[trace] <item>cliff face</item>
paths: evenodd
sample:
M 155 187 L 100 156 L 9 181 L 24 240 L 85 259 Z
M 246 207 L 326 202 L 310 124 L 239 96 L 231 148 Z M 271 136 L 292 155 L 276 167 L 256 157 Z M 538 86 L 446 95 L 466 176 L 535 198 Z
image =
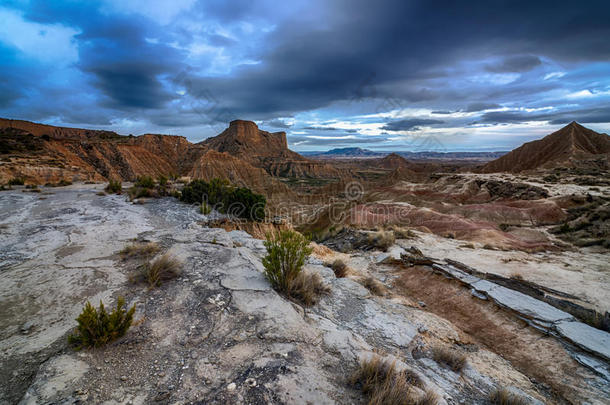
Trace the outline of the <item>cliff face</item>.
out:
M 190 178 L 203 179 L 208 181 L 214 178 L 223 178 L 228 179 L 231 183 L 248 187 L 257 192 L 266 194 L 269 199 L 279 195 L 291 194 L 289 188 L 278 180 L 269 175 L 265 170 L 255 167 L 244 161 L 225 152 L 220 152 L 213 150 L 205 152 L 194 164 L 189 174 Z
M 124 136 L 108 131 L 56 127 L 23 121 L 0 119 L 0 152 L 3 161 L 0 167 L 0 185 L 15 177 L 23 177 L 29 183 L 44 184 L 62 181 L 104 181 L 110 179 L 131 180 L 144 175 L 156 177 L 163 175 L 177 175 L 208 180 L 215 177 L 225 178 L 237 184 L 249 187 L 268 196 L 290 193 L 288 188 L 275 177 L 339 177 L 343 174 L 328 164 L 309 160 L 288 149 L 285 132 L 271 133 L 259 130 L 255 123 L 247 121 L 233 121 L 228 128 L 219 135 L 198 144 L 192 144 L 186 138 L 179 136 L 148 134 L 137 136 Z
M 557 167 L 576 166 L 585 166 L 595 159 L 600 160 L 602 164 L 607 166 L 610 155 L 610 136 L 593 131 L 573 122 L 563 128 L 539 140 L 527 143 L 500 158 L 486 164 L 480 171 L 487 173 L 496 172 L 520 172 L 525 170 L 546 169 Z

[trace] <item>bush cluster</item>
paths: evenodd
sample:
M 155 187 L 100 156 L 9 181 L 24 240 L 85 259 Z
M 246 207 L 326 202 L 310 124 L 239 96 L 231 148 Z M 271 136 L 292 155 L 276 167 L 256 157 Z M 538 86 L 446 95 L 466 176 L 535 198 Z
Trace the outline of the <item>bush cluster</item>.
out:
M 267 239 L 264 243 L 267 250 L 267 256 L 263 258 L 262 262 L 265 269 L 265 275 L 274 289 L 308 306 L 317 303 L 320 296 L 329 292 L 328 288 L 317 273 L 305 272 L 302 269 L 306 259 L 313 250 L 309 246 L 309 240 L 299 233 L 291 230 L 284 230 L 276 233 L 267 235 Z
M 89 347 L 100 347 L 120 337 L 124 336 L 131 325 L 135 309 L 135 304 L 128 310 L 124 309 L 125 301 L 123 297 L 119 297 L 116 308 L 110 313 L 106 312 L 103 304 L 100 300 L 100 307 L 97 309 L 87 302 L 82 312 L 77 319 L 78 325 L 74 334 L 69 336 L 68 341 L 78 349 Z
M 264 220 L 266 200 L 264 196 L 253 192 L 248 188 L 232 186 L 228 181 L 214 178 L 209 183 L 203 180 L 193 180 L 183 188 L 180 198 L 183 202 L 190 203 L 205 203 L 212 206 L 222 212 L 236 217 L 259 221 Z
M 121 194 L 122 192 L 122 184 L 120 180 L 118 180 L 110 179 L 108 184 L 105 189 L 106 192 L 116 194 Z

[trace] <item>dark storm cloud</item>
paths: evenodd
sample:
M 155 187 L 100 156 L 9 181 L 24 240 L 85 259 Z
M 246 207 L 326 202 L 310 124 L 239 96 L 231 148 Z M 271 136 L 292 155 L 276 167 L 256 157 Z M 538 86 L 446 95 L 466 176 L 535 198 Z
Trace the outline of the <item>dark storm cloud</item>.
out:
M 100 100 L 103 105 L 114 108 L 141 108 L 146 109 L 160 107 L 176 96 L 167 91 L 159 79 L 159 75 L 176 75 L 184 65 L 180 60 L 184 57 L 177 50 L 166 45 L 148 42 L 146 38 L 154 38 L 163 34 L 162 28 L 150 20 L 136 15 L 123 16 L 102 14 L 94 5 L 77 2 L 49 2 L 33 0 L 26 15 L 34 21 L 46 23 L 62 23 L 82 31 L 76 36 L 79 50 L 79 61 L 77 65 L 82 71 L 92 74 L 92 82 L 107 98 Z
M 485 110 L 492 109 L 500 108 L 501 106 L 495 103 L 473 103 L 468 105 L 465 111 L 468 112 L 476 112 Z
M 325 29 L 319 29 L 308 20 L 295 20 L 280 26 L 268 37 L 269 51 L 262 56 L 262 65 L 240 69 L 230 78 L 223 79 L 201 76 L 192 80 L 196 88 L 205 88 L 222 97 L 233 111 L 256 118 L 323 107 L 336 100 L 352 99 L 361 95 L 396 98 L 416 102 L 438 99 L 441 95 L 421 85 L 422 81 L 444 76 L 443 68 L 464 57 L 481 58 L 491 54 L 501 58 L 500 64 L 487 67 L 494 72 L 520 72 L 529 70 L 540 64 L 540 55 L 560 61 L 603 60 L 610 58 L 610 42 L 602 39 L 610 36 L 610 27 L 605 16 L 610 9 L 606 1 L 594 1 L 581 3 L 544 1 L 538 2 L 423 2 L 386 1 L 383 5 L 366 1 L 340 1 L 330 4 L 321 24 Z M 574 21 L 587 21 L 576 25 Z
M 143 120 L 162 127 L 220 126 L 235 118 L 261 120 L 273 128 L 289 128 L 279 117 L 292 117 L 294 128 L 301 128 L 308 122 L 325 122 L 332 114 L 359 123 L 359 116 L 408 108 L 426 108 L 441 116 L 464 110 L 475 114 L 467 119 L 485 123 L 515 123 L 534 120 L 558 123 L 574 117 L 581 122 L 598 122 L 608 119 L 604 100 L 595 103 L 578 100 L 565 107 L 561 95 L 583 90 L 595 83 L 608 87 L 610 51 L 610 4 L 607 0 L 574 1 L 422 1 L 315 0 L 281 3 L 271 0 L 199 0 L 168 23 L 134 9 L 117 11 L 105 1 L 34 0 L 4 2 L 3 6 L 16 9 L 26 21 L 73 28 L 79 33 L 73 38 L 79 59 L 67 68 L 78 72 L 58 76 L 56 69 L 15 54 L 18 47 L 0 47 L 0 113 L 92 123 L 108 123 L 112 120 Z M 386 131 L 412 130 L 423 125 L 444 125 L 443 121 L 430 119 L 409 119 L 386 123 Z M 557 108 L 551 113 L 486 112 L 500 106 L 517 107 L 528 106 L 543 107 L 542 101 Z M 354 139 L 326 139 L 329 145 L 375 142 L 380 140 L 358 137 Z M 297 121 L 298 114 L 318 113 L 328 106 L 316 119 Z M 545 74 L 560 71 L 554 80 L 544 81 Z M 313 126 L 309 130 L 328 134 L 329 130 Z M 455 125 L 455 118 L 448 116 L 444 124 Z M 332 133 L 356 133 L 336 128 Z M 176 4 L 167 1 L 163 7 L 172 8 Z
M 273 128 L 288 129 L 292 127 L 292 124 L 288 123 L 285 122 L 279 119 L 272 119 L 274 120 L 264 121 L 262 122 L 261 126 L 265 126 Z
M 510 124 L 521 123 L 531 121 L 549 121 L 549 123 L 555 125 L 566 124 L 573 121 L 584 123 L 597 123 L 610 122 L 610 105 L 606 105 L 598 108 L 576 109 L 562 110 L 542 113 L 536 112 L 531 113 L 510 111 L 487 112 L 482 115 L 478 123 L 499 124 Z
M 506 58 L 499 63 L 487 66 L 486 69 L 491 72 L 498 73 L 523 72 L 529 71 L 542 63 L 540 59 L 536 56 L 528 55 L 521 55 L 517 56 L 513 56 Z
M 390 131 L 403 131 L 414 130 L 422 126 L 426 126 L 438 124 L 442 124 L 445 122 L 441 120 L 429 119 L 423 119 L 414 118 L 410 119 L 406 119 L 390 122 L 385 125 L 380 129 Z

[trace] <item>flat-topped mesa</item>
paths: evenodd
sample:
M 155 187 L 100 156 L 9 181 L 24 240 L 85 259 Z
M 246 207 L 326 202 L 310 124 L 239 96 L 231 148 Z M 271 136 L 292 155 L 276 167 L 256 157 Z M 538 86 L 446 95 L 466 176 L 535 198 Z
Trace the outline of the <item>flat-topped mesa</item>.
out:
M 288 149 L 287 141 L 285 132 L 279 132 L 271 133 L 266 131 L 260 130 L 255 122 L 243 120 L 235 120 L 230 122 L 229 127 L 217 136 L 205 140 L 201 143 L 212 149 L 222 152 L 227 152 L 233 155 L 238 156 L 250 157 L 257 156 L 276 156 L 283 155 Z

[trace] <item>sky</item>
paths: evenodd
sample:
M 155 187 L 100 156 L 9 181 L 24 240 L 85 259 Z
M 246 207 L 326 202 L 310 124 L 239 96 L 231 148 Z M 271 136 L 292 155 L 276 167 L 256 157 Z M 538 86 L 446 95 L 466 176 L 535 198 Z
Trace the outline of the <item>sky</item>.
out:
M 610 2 L 606 0 L 562 1 L 293 0 L 285 2 L 274 0 L 87 0 L 1 0 L 0 5 L 0 117 L 26 120 L 62 126 L 107 129 L 123 134 L 161 133 L 182 135 L 194 142 L 219 134 L 234 119 L 255 120 L 262 130 L 287 132 L 289 147 L 300 152 L 355 146 L 380 151 L 506 151 L 556 130 L 574 120 L 599 132 L 610 132 Z

